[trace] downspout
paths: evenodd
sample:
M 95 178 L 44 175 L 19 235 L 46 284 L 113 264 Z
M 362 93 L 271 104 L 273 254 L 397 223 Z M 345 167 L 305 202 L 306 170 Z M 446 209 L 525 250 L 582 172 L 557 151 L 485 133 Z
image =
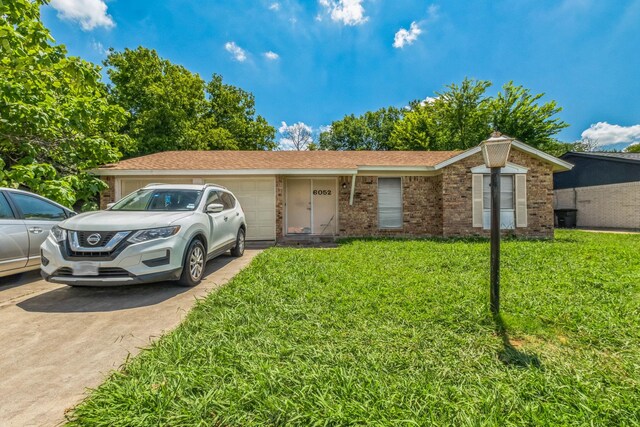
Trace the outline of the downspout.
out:
M 351 184 L 351 190 L 350 194 L 349 205 L 352 206 L 353 204 L 354 195 L 355 191 L 355 182 L 357 173 L 355 173 L 352 175 Z

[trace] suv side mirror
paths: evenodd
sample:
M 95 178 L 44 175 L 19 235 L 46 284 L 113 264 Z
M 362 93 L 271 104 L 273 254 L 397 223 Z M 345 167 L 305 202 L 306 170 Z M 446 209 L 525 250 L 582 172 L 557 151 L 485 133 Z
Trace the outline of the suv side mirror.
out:
M 111 202 L 113 203 L 108 203 L 106 206 L 107 209 L 109 209 L 115 205 L 115 202 Z
M 213 203 L 208 205 L 207 204 L 206 211 L 208 213 L 218 213 L 222 211 L 224 207 L 222 204 L 217 203 Z

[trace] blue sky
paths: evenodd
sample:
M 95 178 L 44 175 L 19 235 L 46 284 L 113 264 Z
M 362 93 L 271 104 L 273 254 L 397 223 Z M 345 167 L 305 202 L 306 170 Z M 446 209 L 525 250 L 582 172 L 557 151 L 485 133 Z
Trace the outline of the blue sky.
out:
M 43 19 L 57 41 L 66 45 L 70 53 L 98 63 L 105 58 L 105 49 L 144 46 L 158 50 L 159 54 L 209 79 L 212 73 L 222 74 L 227 81 L 254 93 L 258 112 L 278 128 L 281 122 L 303 122 L 316 129 L 350 113 L 358 114 L 390 105 L 402 107 L 412 100 L 432 96 L 446 84 L 461 81 L 465 76 L 493 81 L 492 94 L 509 79 L 558 102 L 563 108 L 560 117 L 571 125 L 559 135 L 563 141 L 572 141 L 588 135 L 605 148 L 621 147 L 640 140 L 640 0 L 502 0 L 471 1 L 365 0 L 237 0 L 233 1 L 141 0 L 54 0 L 42 10 Z

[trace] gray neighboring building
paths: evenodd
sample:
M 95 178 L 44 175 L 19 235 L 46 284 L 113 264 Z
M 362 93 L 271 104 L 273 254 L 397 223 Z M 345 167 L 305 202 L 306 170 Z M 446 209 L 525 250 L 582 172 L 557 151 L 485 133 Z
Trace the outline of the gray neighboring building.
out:
M 577 209 L 577 227 L 640 229 L 640 153 L 588 152 L 569 152 L 559 158 L 575 165 L 572 170 L 558 173 L 554 175 L 554 209 Z

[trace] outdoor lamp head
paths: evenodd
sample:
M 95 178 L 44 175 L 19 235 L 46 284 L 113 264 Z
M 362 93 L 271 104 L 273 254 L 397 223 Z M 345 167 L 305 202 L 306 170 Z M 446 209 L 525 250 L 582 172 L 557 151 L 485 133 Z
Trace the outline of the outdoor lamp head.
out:
M 501 168 L 506 165 L 513 139 L 502 135 L 498 132 L 494 132 L 489 139 L 483 141 L 481 145 L 482 149 L 482 152 L 485 164 L 489 168 Z

